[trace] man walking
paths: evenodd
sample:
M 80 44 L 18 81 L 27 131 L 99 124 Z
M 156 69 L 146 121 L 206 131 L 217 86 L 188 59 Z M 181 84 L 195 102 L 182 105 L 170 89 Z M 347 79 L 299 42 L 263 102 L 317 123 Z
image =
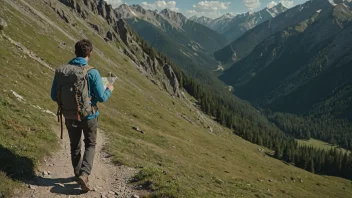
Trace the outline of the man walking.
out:
M 55 75 L 51 90 L 51 98 L 58 103 L 58 115 L 64 115 L 66 127 L 70 138 L 71 156 L 72 164 L 77 181 L 81 186 L 82 191 L 87 192 L 90 190 L 88 184 L 88 177 L 92 170 L 95 151 L 98 123 L 98 119 L 99 112 L 97 106 L 97 102 L 104 102 L 108 100 L 114 88 L 111 84 L 105 89 L 100 75 L 98 70 L 88 66 L 88 61 L 92 54 L 93 46 L 89 40 L 84 39 L 75 43 L 75 50 L 76 58 L 72 59 L 69 63 L 56 69 Z M 84 143 L 85 149 L 82 161 L 81 159 L 81 142 L 82 130 L 84 135 Z

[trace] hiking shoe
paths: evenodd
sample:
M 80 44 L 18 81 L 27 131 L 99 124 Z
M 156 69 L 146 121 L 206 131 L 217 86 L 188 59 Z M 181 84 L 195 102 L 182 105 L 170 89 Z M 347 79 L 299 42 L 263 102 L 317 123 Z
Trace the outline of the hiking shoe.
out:
M 89 174 L 83 173 L 77 178 L 78 185 L 79 183 L 81 186 L 81 188 L 83 192 L 87 192 L 91 190 L 90 189 L 88 185 L 88 180 L 89 182 L 88 175 Z

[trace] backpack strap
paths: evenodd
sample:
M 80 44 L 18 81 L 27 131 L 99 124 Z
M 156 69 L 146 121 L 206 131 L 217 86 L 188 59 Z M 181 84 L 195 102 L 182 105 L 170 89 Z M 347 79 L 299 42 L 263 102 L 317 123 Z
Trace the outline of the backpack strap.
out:
M 94 69 L 96 68 L 87 65 L 85 66 L 84 67 L 84 72 L 86 72 L 85 75 L 87 80 L 88 86 L 88 91 L 89 91 L 91 95 L 90 100 L 92 100 L 92 94 L 90 85 L 89 81 L 88 72 L 93 69 Z M 91 109 L 94 116 L 96 114 L 96 110 L 97 106 L 91 106 Z
M 56 87 L 57 95 L 57 105 L 58 103 L 57 116 L 58 122 L 60 122 L 61 130 L 60 138 L 63 139 L 63 121 L 62 116 L 63 112 L 62 114 L 61 100 L 61 96 L 60 91 L 61 93 L 61 87 Z

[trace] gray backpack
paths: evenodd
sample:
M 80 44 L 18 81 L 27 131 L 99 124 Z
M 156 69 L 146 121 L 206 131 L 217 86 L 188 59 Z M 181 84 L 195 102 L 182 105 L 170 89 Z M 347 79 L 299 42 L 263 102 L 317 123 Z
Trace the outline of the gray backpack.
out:
M 63 131 L 62 126 L 62 115 L 67 119 L 81 121 L 81 119 L 87 117 L 94 109 L 91 105 L 91 99 L 88 95 L 88 72 L 94 67 L 86 66 L 78 66 L 67 64 L 69 65 L 63 65 L 56 69 L 55 73 L 55 77 L 57 86 L 56 89 L 57 93 L 58 113 L 57 113 L 59 123 L 61 119 L 61 132 Z M 61 134 L 61 140 L 62 138 L 62 132 Z

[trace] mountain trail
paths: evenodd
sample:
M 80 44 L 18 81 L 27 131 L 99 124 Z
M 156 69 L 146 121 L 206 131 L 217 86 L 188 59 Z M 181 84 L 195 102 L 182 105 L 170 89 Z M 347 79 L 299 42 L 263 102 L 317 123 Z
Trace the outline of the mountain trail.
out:
M 90 197 L 113 198 L 117 197 L 125 198 L 136 197 L 137 192 L 130 187 L 127 183 L 130 178 L 137 173 L 136 169 L 131 168 L 124 166 L 115 166 L 110 162 L 109 155 L 103 152 L 103 148 L 106 141 L 105 137 L 101 130 L 98 130 L 97 143 L 96 151 L 92 173 L 89 178 L 89 184 L 92 190 L 87 193 L 81 193 L 80 186 L 74 181 L 73 174 L 73 170 L 70 157 L 70 147 L 69 138 L 67 132 L 64 135 L 64 139 L 60 140 L 60 149 L 49 158 L 44 160 L 44 163 L 38 167 L 37 177 L 32 181 L 27 181 L 28 190 L 20 195 L 14 197 L 19 197 L 48 198 L 53 197 L 58 198 L 63 197 L 67 198 L 82 197 L 92 198 Z M 83 139 L 82 137 L 82 147 L 84 147 Z

